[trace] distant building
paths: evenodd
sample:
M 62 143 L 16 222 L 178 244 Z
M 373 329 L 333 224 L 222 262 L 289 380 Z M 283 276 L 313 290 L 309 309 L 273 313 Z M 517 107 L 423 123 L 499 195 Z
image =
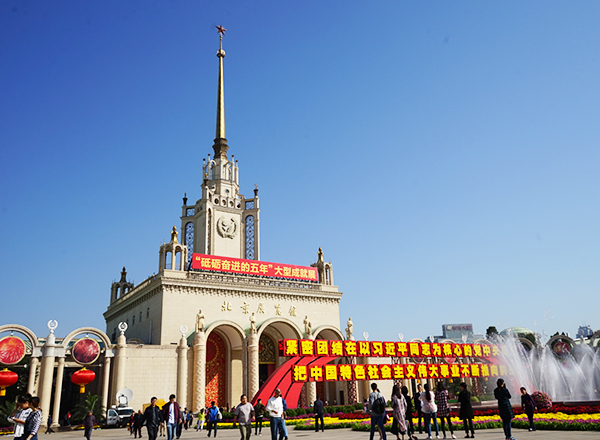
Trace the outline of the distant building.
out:
M 592 336 L 594 332 L 590 325 L 586 325 L 588 326 L 579 326 L 576 336 L 577 339 L 583 338 L 587 338 Z
M 485 339 L 484 334 L 474 334 L 473 330 L 473 326 L 470 322 L 465 324 L 442 324 L 442 336 L 434 336 L 434 342 L 441 342 L 447 340 L 452 340 L 458 343 L 463 341 L 463 335 L 466 335 L 466 342 L 471 343 L 477 340 Z

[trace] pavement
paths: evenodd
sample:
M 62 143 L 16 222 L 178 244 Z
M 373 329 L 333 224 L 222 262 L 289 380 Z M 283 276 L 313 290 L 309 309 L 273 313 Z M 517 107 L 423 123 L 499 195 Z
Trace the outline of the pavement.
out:
M 600 432 L 578 431 L 556 431 L 542 430 L 531 432 L 520 429 L 513 429 L 513 436 L 518 440 L 588 440 L 600 438 Z M 327 440 L 332 439 L 369 440 L 369 432 L 359 432 L 348 429 L 332 429 L 319 432 L 301 430 L 295 431 L 288 426 L 290 440 L 296 439 Z M 125 428 L 95 429 L 91 435 L 92 440 L 106 439 L 117 440 L 133 440 L 133 438 Z M 46 440 L 79 439 L 83 438 L 83 430 L 65 432 L 59 432 L 52 434 L 38 434 L 39 440 Z M 488 429 L 475 431 L 475 438 L 479 440 L 504 440 L 504 435 L 502 429 Z M 220 429 L 218 433 L 217 439 L 240 439 L 239 429 Z M 193 430 L 184 430 L 180 440 L 203 439 L 208 439 L 206 432 L 197 432 Z M 259 440 L 270 440 L 270 432 L 267 427 L 262 436 L 254 436 L 254 431 L 251 438 Z M 456 432 L 458 440 L 464 438 L 464 431 Z M 417 434 L 418 440 L 424 440 L 427 436 Z M 144 428 L 142 440 L 147 440 L 147 434 Z M 394 436 L 388 433 L 388 439 L 395 440 Z M 167 437 L 158 437 L 158 440 L 166 440 Z M 375 440 L 379 437 L 376 433 Z

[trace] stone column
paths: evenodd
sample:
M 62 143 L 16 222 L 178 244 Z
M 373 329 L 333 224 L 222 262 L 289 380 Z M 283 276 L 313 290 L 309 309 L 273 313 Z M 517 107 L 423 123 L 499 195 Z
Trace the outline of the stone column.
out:
M 103 378 L 102 391 L 101 404 L 104 408 L 104 416 L 106 416 L 106 411 L 108 407 L 109 385 L 110 380 L 110 376 L 111 358 L 105 355 L 103 369 Z
M 248 400 L 251 401 L 259 390 L 259 336 L 255 333 L 250 333 L 248 337 Z
M 206 336 L 204 330 L 196 331 L 193 348 L 194 356 L 193 387 L 193 412 L 198 412 L 205 407 L 206 366 Z
M 40 380 L 38 389 L 38 393 L 40 398 L 40 406 L 43 412 L 50 413 L 50 406 L 54 371 L 55 353 L 55 337 L 52 331 L 48 336 L 44 346 L 40 371 Z M 47 417 L 43 417 L 46 419 L 42 421 L 42 426 L 47 427 Z
M 122 332 L 119 337 L 117 343 L 117 347 L 115 359 L 115 366 L 114 385 L 113 392 L 116 401 L 116 393 L 125 387 L 125 382 L 126 352 L 126 338 L 124 332 Z
M 188 406 L 187 401 L 187 390 L 188 374 L 187 351 L 188 351 L 187 340 L 184 335 L 182 335 L 177 350 L 177 401 L 184 408 Z
M 65 357 L 59 357 L 56 377 L 56 381 L 54 399 L 54 403 L 52 415 L 53 420 L 52 427 L 59 427 L 60 406 L 62 393 L 62 386 L 65 361 Z
M 35 395 L 35 382 L 37 370 L 38 369 L 39 359 L 38 357 L 31 357 L 29 368 L 30 368 L 29 373 L 27 389 L 27 392 L 30 394 Z
M 307 398 L 308 402 L 306 402 L 310 405 L 314 403 L 316 399 L 317 394 L 316 389 L 316 382 L 307 382 Z M 312 340 L 316 339 L 314 335 L 307 331 L 306 338 Z

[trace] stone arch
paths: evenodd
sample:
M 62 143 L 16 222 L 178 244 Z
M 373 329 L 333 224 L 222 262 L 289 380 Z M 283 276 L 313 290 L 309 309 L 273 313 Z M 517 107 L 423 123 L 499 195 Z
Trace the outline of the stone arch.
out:
M 236 402 L 241 394 L 244 392 L 244 372 L 247 368 L 245 359 L 246 357 L 246 334 L 243 328 L 238 324 L 232 321 L 226 320 L 220 320 L 212 323 L 207 327 L 205 333 L 207 344 L 207 357 L 209 350 L 209 342 L 211 335 L 219 337 L 225 345 L 226 355 L 225 353 L 224 387 L 223 391 L 224 395 L 224 400 L 221 404 Z M 208 358 L 207 360 L 207 380 L 208 378 Z
M 320 326 L 314 330 L 315 339 L 341 340 L 345 340 L 344 336 L 341 331 L 337 328 L 333 326 L 329 325 L 323 325 L 321 326 Z M 318 337 L 321 332 L 326 332 L 325 334 L 329 333 L 333 333 L 334 337 L 335 338 L 328 337 L 318 338 Z
M 554 342 L 558 340 L 563 340 L 564 342 L 568 342 L 573 348 L 574 344 L 574 340 L 568 336 L 564 335 L 556 335 L 552 337 L 551 337 L 546 344 L 550 348 Z
M 225 336 L 232 348 L 233 349 L 243 348 L 245 343 L 246 335 L 245 330 L 237 323 L 233 321 L 225 320 L 220 320 L 212 323 L 206 328 L 205 333 L 207 339 L 211 332 L 217 329 L 221 333 Z
M 289 339 L 299 339 L 303 337 L 303 333 L 297 324 L 287 318 L 280 317 L 282 318 L 271 318 L 261 323 L 257 330 L 258 335 L 259 339 L 261 335 L 267 328 L 271 326 L 281 334 L 284 338 Z
M 100 338 L 105 345 L 105 349 L 108 351 L 112 346 L 111 342 L 108 336 L 102 331 L 98 329 L 91 327 L 82 327 L 71 332 L 63 339 L 62 344 L 63 347 L 68 348 L 68 345 L 74 337 L 80 334 L 85 333 L 92 334 Z
M 37 337 L 33 331 L 26 327 L 21 325 L 15 324 L 0 325 L 0 333 L 8 331 L 15 331 L 20 333 L 26 336 L 29 340 L 32 346 L 32 350 L 39 346 Z

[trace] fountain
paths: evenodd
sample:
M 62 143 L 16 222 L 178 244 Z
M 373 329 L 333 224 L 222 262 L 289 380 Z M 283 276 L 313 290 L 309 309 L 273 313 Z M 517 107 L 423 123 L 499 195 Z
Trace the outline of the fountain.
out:
M 537 391 L 542 391 L 550 395 L 554 401 L 595 401 L 600 400 L 600 350 L 587 345 L 582 340 L 580 344 L 571 344 L 561 341 L 560 337 L 552 338 L 547 345 L 539 342 L 528 350 L 520 339 L 513 334 L 503 335 L 498 335 L 494 342 L 504 347 L 498 363 L 506 365 L 510 371 L 509 377 L 505 378 L 511 385 L 511 389 L 517 390 L 523 386 L 530 392 Z M 517 404 L 520 399 L 520 394 L 513 395 L 513 401 Z

